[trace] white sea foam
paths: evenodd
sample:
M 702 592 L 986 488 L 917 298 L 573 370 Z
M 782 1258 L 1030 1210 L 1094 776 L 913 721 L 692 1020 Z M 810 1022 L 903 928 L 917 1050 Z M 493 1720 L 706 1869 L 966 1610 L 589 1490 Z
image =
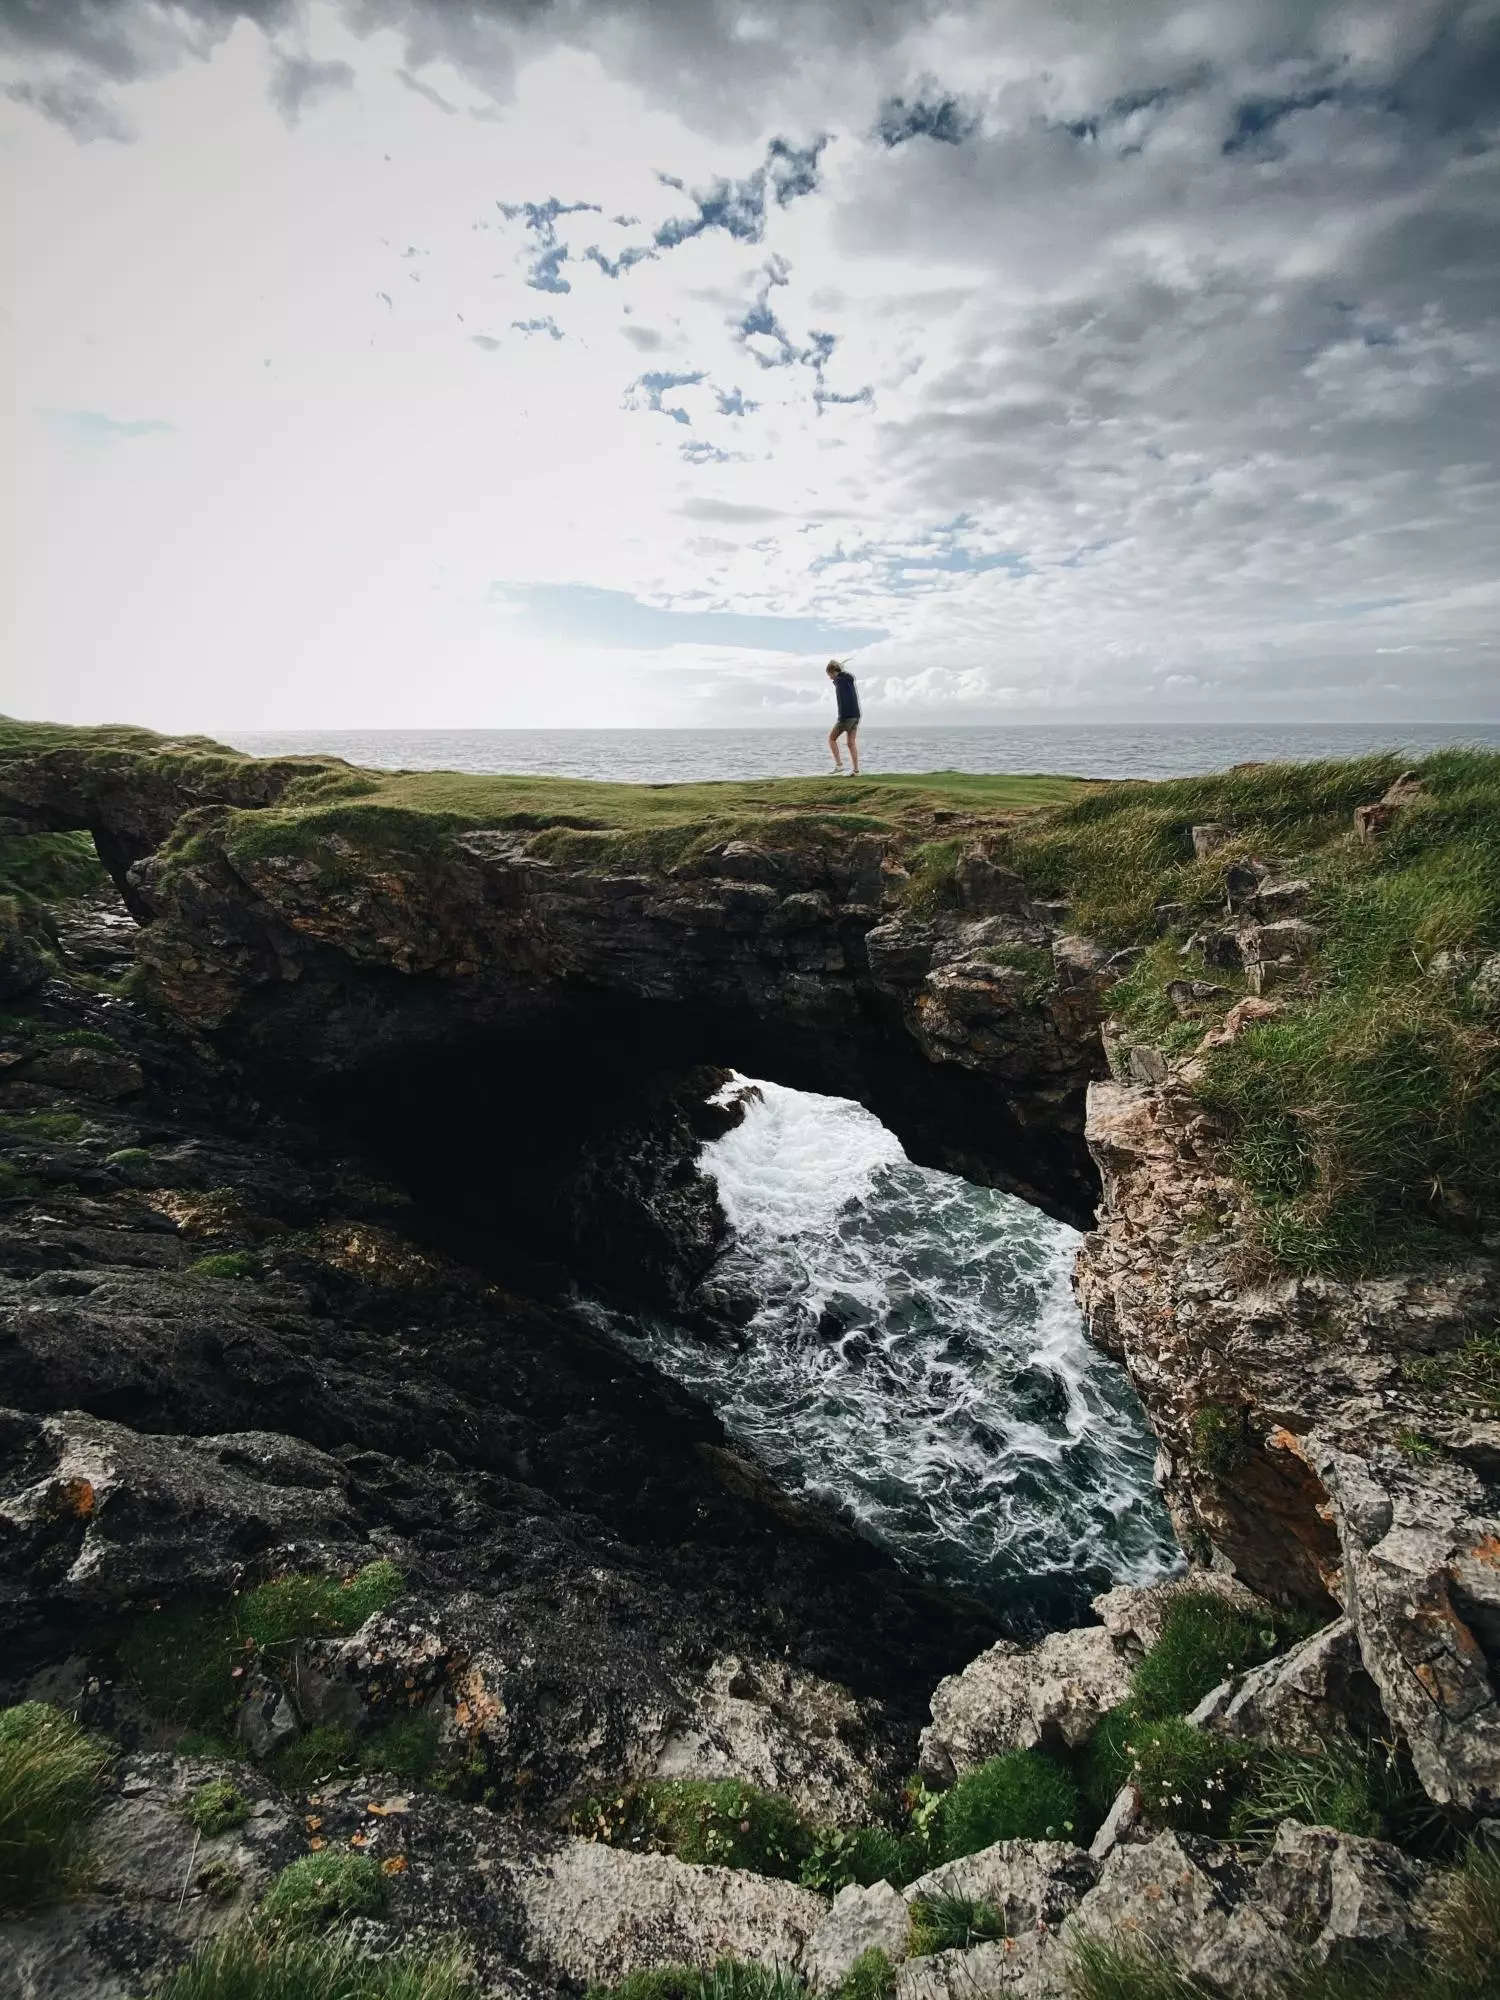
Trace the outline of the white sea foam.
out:
M 1077 1233 L 1014 1198 L 911 1163 L 895 1137 L 858 1104 L 741 1079 L 730 1089 L 750 1091 L 743 1121 L 702 1151 L 734 1233 L 720 1272 L 761 1301 L 738 1352 L 716 1347 L 671 1322 L 604 1316 L 618 1337 L 714 1405 L 734 1439 L 762 1460 L 784 1486 L 823 1499 L 915 1569 L 999 1596 L 1064 1594 L 1157 1576 L 1178 1560 L 1151 1478 L 1153 1447 L 1124 1374 L 1087 1342 L 1069 1282 Z

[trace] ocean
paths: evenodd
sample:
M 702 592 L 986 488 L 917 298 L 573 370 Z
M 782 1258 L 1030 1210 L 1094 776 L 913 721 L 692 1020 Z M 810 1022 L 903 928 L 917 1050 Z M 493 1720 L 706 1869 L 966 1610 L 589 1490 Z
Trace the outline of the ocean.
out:
M 871 720 L 860 731 L 861 773 L 938 771 L 1009 774 L 1054 773 L 1102 779 L 1161 778 L 1207 773 L 1248 761 L 1304 761 L 1390 751 L 1415 757 L 1456 743 L 1500 749 L 1500 724 L 1173 725 L 1041 724 L 905 727 Z M 290 732 L 229 732 L 223 739 L 254 755 L 329 754 L 376 768 L 443 769 L 486 774 L 548 775 L 653 784 L 818 775 L 832 768 L 825 744 L 826 721 L 814 719 L 796 729 L 428 730 L 306 730 Z

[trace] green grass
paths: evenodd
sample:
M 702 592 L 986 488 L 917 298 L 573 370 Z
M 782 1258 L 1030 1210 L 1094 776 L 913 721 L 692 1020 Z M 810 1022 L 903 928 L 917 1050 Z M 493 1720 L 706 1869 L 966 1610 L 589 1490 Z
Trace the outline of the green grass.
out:
M 278 1749 L 267 1762 L 271 1775 L 288 1790 L 307 1790 L 334 1777 L 361 1774 L 383 1774 L 411 1784 L 441 1783 L 450 1774 L 440 1769 L 438 1724 L 434 1718 L 419 1714 L 400 1718 L 373 1731 L 358 1735 L 340 1726 L 319 1725 Z
M 1071 1942 L 1065 1976 L 1071 2000 L 1219 2000 L 1214 1992 L 1181 1972 L 1151 1947 L 1138 1943 L 1125 1943 L 1081 1932 Z
M 91 836 L 85 832 L 0 836 L 0 897 L 14 897 L 24 905 L 45 905 L 93 894 L 108 886 L 108 877 L 98 859 Z
M 156 1990 L 155 2000 L 475 2000 L 475 1988 L 452 1961 L 408 1951 L 377 1959 L 364 1956 L 357 1945 L 344 1941 L 270 1932 L 253 1925 L 243 1925 L 203 1949 Z
M 1402 1365 L 1403 1378 L 1420 1387 L 1441 1390 L 1449 1401 L 1467 1406 L 1479 1415 L 1500 1415 L 1500 1332 L 1482 1332 L 1470 1336 L 1458 1348 L 1429 1356 L 1409 1357 Z
M 1244 1613 L 1215 1592 L 1182 1591 L 1172 1598 L 1163 1615 L 1159 1635 L 1132 1674 L 1132 1700 L 1136 1713 L 1149 1720 L 1188 1712 L 1221 1681 L 1267 1659 L 1300 1628 L 1299 1621 Z
M 77 1138 L 84 1130 L 84 1121 L 80 1114 L 33 1112 L 0 1114 L 0 1143 L 69 1143 Z
M 1038 1750 L 1017 1750 L 991 1760 L 963 1776 L 944 1797 L 939 1822 L 941 1849 L 946 1860 L 963 1856 L 1003 1840 L 1069 1840 L 1082 1823 L 1082 1812 L 1076 1784 L 1061 1764 Z
M 857 1958 L 837 1990 L 837 2000 L 889 2000 L 896 1987 L 896 1969 L 885 1951 L 877 1947 L 866 1951 Z
M 1345 1833 L 1387 1840 L 1430 1853 L 1442 1850 L 1448 1829 L 1441 1815 L 1426 1797 L 1407 1758 L 1389 1744 L 1318 1740 L 1298 1750 L 1258 1750 L 1250 1771 L 1244 1795 L 1235 1806 L 1229 1824 L 1236 1840 L 1270 1842 L 1284 1818 L 1293 1818 L 1304 1824 L 1329 1826 Z
M 832 1896 L 851 1883 L 867 1886 L 882 1879 L 898 1885 L 921 1873 L 928 1863 L 927 1845 L 911 1832 L 899 1834 L 884 1825 L 814 1830 L 810 1851 L 798 1870 L 798 1881 L 804 1886 Z
M 979 1944 L 1001 1940 L 1007 1935 L 1003 1916 L 989 1903 L 971 1897 L 940 1895 L 914 1898 L 911 1905 L 909 1951 L 912 1956 L 925 1956 L 952 1949 L 967 1950 Z
M 199 1787 L 188 1802 L 188 1816 L 194 1826 L 204 1837 L 211 1838 L 243 1824 L 250 1814 L 249 1802 L 236 1786 L 228 1779 L 214 1779 Z
M 230 1600 L 182 1600 L 138 1615 L 118 1648 L 120 1662 L 137 1686 L 149 1710 L 162 1719 L 208 1730 L 222 1729 L 236 1704 L 244 1671 L 257 1660 L 274 1673 L 305 1639 L 346 1635 L 404 1591 L 404 1578 L 395 1565 L 381 1558 L 350 1577 L 291 1576 L 275 1579 Z
M 25 1174 L 9 1162 L 0 1159 L 0 1200 L 24 1199 L 33 1197 L 41 1191 L 41 1183 L 34 1178 Z
M 384 1914 L 389 1900 L 388 1883 L 378 1863 L 370 1856 L 331 1848 L 324 1852 L 307 1855 L 284 1868 L 269 1888 L 260 1906 L 260 1916 L 270 1923 L 297 1930 L 313 1929 L 355 1917 L 378 1918 Z
M 587 1989 L 586 2000 L 808 2000 L 808 1987 L 791 1968 L 778 1964 L 761 1964 L 725 1958 L 706 1970 L 679 1965 L 634 1972 L 613 1985 L 594 1985 Z M 850 2000 L 881 2000 L 880 1992 L 865 1982 L 857 1990 L 839 1989 Z
M 661 1780 L 628 1785 L 602 1800 L 590 1801 L 574 1819 L 579 1831 L 615 1846 L 671 1853 L 683 1861 L 741 1868 L 783 1879 L 795 1879 L 813 1851 L 814 1834 L 787 1799 L 738 1781 Z
M 249 1280 L 260 1276 L 261 1260 L 255 1252 L 237 1251 L 206 1255 L 186 1266 L 185 1275 L 220 1280 Z
M 57 1897 L 80 1885 L 88 1824 L 101 1799 L 101 1781 L 109 1759 L 108 1749 L 58 1710 L 33 1701 L 0 1711 L 0 1914 L 24 1910 Z

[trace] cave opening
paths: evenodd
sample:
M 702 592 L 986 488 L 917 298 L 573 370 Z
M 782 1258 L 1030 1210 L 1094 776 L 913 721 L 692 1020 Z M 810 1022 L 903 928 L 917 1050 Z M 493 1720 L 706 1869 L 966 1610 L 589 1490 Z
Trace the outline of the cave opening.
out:
M 1077 1236 L 1071 1199 L 1062 1216 L 947 1169 L 958 1147 L 933 1145 L 943 1165 L 930 1165 L 861 1098 L 857 1043 L 841 1063 L 822 1048 L 788 1052 L 680 1010 L 611 1010 L 607 1030 L 586 1015 L 522 1046 L 471 1039 L 324 1088 L 324 1111 L 358 1134 L 389 1176 L 416 1197 L 425 1231 L 502 1282 L 563 1300 L 596 1332 L 716 1413 L 729 1437 L 785 1491 L 840 1519 L 918 1578 L 1047 1626 L 1086 1617 L 1091 1596 L 1119 1581 L 1147 1581 L 1176 1566 L 1178 1555 L 1151 1477 L 1154 1447 L 1123 1369 L 1088 1344 L 1069 1280 Z

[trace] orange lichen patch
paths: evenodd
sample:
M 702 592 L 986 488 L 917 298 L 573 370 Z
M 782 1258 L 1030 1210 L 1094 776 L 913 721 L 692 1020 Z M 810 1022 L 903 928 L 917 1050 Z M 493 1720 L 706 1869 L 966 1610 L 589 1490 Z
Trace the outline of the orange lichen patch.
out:
M 81 1475 L 56 1483 L 51 1496 L 52 1512 L 86 1521 L 95 1513 L 98 1503 L 95 1487 L 90 1480 Z
M 1266 1449 L 1286 1451 L 1299 1459 L 1305 1460 L 1301 1439 L 1284 1427 L 1277 1426 L 1266 1437 Z
M 504 1701 L 491 1690 L 480 1672 L 471 1669 L 455 1686 L 454 1720 L 457 1727 L 466 1733 L 471 1742 L 506 1717 Z
M 432 1283 L 444 1274 L 444 1265 L 392 1231 L 368 1224 L 332 1224 L 300 1240 L 299 1248 L 318 1261 L 364 1281 L 386 1285 L 415 1287 Z
M 389 1857 L 381 1863 L 381 1872 L 387 1876 L 394 1876 L 407 1871 L 408 1865 L 406 1857 L 398 1854 Z
M 1500 1537 L 1491 1535 L 1485 1537 L 1469 1552 L 1472 1559 L 1482 1563 L 1489 1567 L 1500 1567 Z

